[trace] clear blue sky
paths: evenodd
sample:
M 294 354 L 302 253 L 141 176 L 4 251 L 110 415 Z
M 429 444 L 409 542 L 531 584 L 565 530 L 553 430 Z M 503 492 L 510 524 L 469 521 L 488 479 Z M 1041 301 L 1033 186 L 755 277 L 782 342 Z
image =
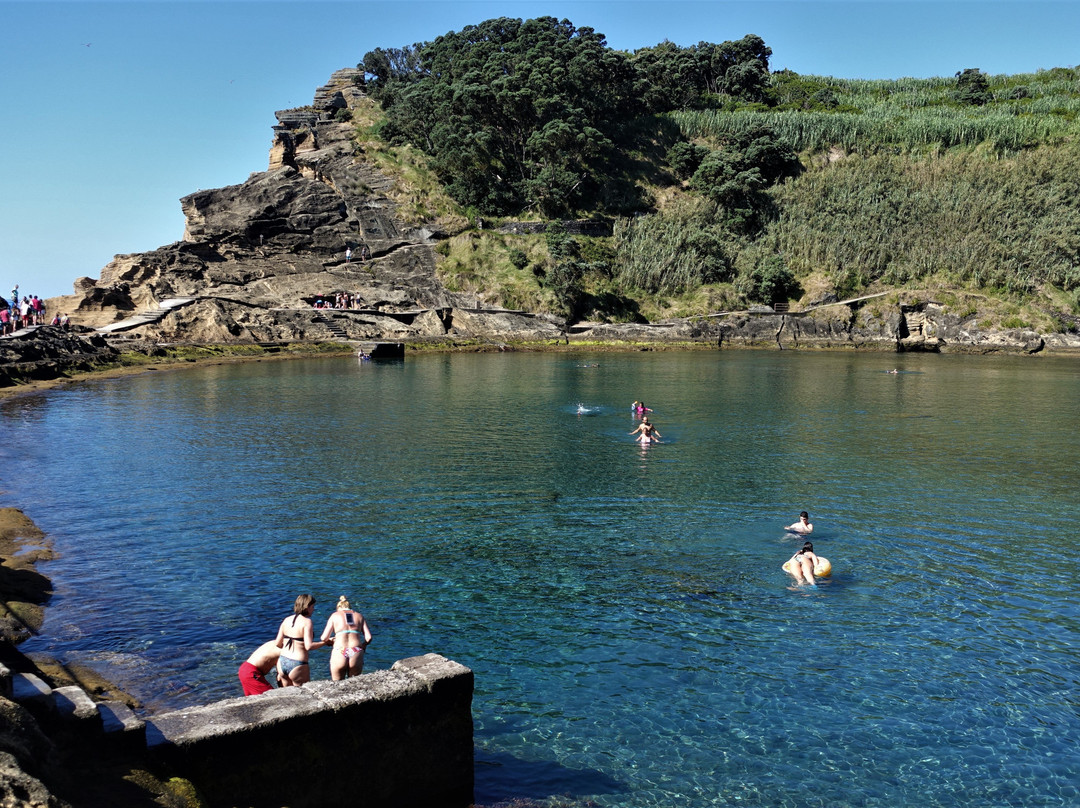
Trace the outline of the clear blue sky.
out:
M 1080 2 L 865 2 L 759 0 L 755 2 L 594 0 L 578 2 L 394 0 L 375 2 L 55 2 L 0 2 L 0 108 L 4 124 L 0 138 L 0 295 L 19 282 L 21 292 L 47 297 L 70 293 L 77 276 L 97 277 L 114 254 L 147 251 L 182 239 L 184 222 L 178 199 L 196 190 L 241 183 L 253 172 L 266 170 L 275 111 L 305 105 L 335 69 L 355 66 L 369 49 L 413 44 L 495 17 L 554 16 L 605 34 L 611 47 L 629 50 L 669 40 L 684 46 L 703 41 L 719 42 L 757 33 L 773 51 L 771 68 L 847 78 L 945 77 L 972 66 L 992 74 L 1023 73 L 1080 63 Z

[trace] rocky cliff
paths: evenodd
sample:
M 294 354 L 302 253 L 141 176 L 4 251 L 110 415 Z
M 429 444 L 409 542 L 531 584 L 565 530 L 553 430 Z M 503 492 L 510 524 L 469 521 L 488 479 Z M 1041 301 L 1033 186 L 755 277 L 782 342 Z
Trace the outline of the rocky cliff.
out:
M 316 93 L 312 107 L 277 112 L 268 170 L 256 173 L 239 185 L 193 193 L 181 199 L 186 225 L 183 240 L 147 253 L 116 256 L 96 280 L 81 277 L 75 284 L 75 296 L 53 307 L 73 311 L 73 321 L 98 327 L 124 320 L 136 312 L 157 310 L 164 301 L 182 301 L 158 321 L 141 324 L 132 330 L 140 337 L 159 342 L 203 343 L 394 339 L 501 333 L 527 337 L 559 334 L 556 318 L 486 310 L 475 296 L 451 293 L 436 277 L 433 245 L 439 233 L 403 225 L 385 192 L 392 182 L 366 161 L 352 139 L 352 124 L 336 121 L 338 111 L 366 101 L 355 81 L 358 70 L 340 70 Z M 349 294 L 350 309 L 314 309 L 315 302 Z
M 451 292 L 437 277 L 434 245 L 449 233 L 404 225 L 388 192 L 394 181 L 377 170 L 354 140 L 352 123 L 340 122 L 341 112 L 373 103 L 362 92 L 358 69 L 340 70 L 316 92 L 312 106 L 277 112 L 267 171 L 255 173 L 239 185 L 193 193 L 180 200 L 187 221 L 183 240 L 147 253 L 117 256 L 96 279 L 79 278 L 73 296 L 50 301 L 49 309 L 73 312 L 73 322 L 134 336 L 149 343 L 276 343 L 302 341 L 419 341 L 430 339 L 509 341 L 546 340 L 684 342 L 724 345 L 984 352 L 1080 351 L 1078 325 L 1064 333 L 1038 333 L 1030 328 L 998 329 L 979 324 L 978 306 L 944 306 L 929 295 L 895 291 L 886 302 L 821 300 L 807 310 L 790 313 L 763 309 L 676 320 L 651 325 L 578 323 L 568 327 L 554 315 L 492 309 L 475 295 Z M 348 295 L 347 308 L 316 308 L 316 303 Z

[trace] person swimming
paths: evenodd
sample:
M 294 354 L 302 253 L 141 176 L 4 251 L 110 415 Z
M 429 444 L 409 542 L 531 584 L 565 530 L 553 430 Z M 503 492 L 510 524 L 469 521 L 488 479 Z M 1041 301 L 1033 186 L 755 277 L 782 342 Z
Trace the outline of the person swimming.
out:
M 809 521 L 809 516 L 807 511 L 801 511 L 799 515 L 799 521 L 790 525 L 785 528 L 787 531 L 802 534 L 809 534 L 813 532 L 813 526 Z
M 815 567 L 818 562 L 818 558 L 813 551 L 813 545 L 810 541 L 806 541 L 803 546 L 790 560 L 792 562 L 790 571 L 798 583 L 806 583 L 815 586 Z
M 638 427 L 629 434 L 633 436 L 637 436 L 635 440 L 645 445 L 657 442 L 662 437 L 656 428 L 645 415 Z

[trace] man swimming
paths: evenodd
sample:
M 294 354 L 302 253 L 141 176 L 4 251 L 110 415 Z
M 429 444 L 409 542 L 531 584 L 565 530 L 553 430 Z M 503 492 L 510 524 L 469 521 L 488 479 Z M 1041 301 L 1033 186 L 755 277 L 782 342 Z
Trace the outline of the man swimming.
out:
M 801 534 L 809 534 L 813 532 L 813 526 L 809 521 L 809 514 L 805 511 L 801 511 L 799 517 L 799 521 L 784 528 L 788 531 Z
M 641 434 L 635 439 L 644 444 L 656 442 L 662 437 L 656 428 L 652 425 L 647 416 L 644 416 L 641 422 L 635 430 L 627 434 L 634 435 Z

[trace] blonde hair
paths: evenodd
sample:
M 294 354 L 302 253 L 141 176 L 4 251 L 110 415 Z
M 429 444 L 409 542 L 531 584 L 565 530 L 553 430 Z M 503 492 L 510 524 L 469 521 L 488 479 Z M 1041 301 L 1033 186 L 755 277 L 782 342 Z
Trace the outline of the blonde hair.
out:
M 348 610 L 351 608 L 348 600 L 345 595 L 340 596 L 336 609 L 341 610 Z

